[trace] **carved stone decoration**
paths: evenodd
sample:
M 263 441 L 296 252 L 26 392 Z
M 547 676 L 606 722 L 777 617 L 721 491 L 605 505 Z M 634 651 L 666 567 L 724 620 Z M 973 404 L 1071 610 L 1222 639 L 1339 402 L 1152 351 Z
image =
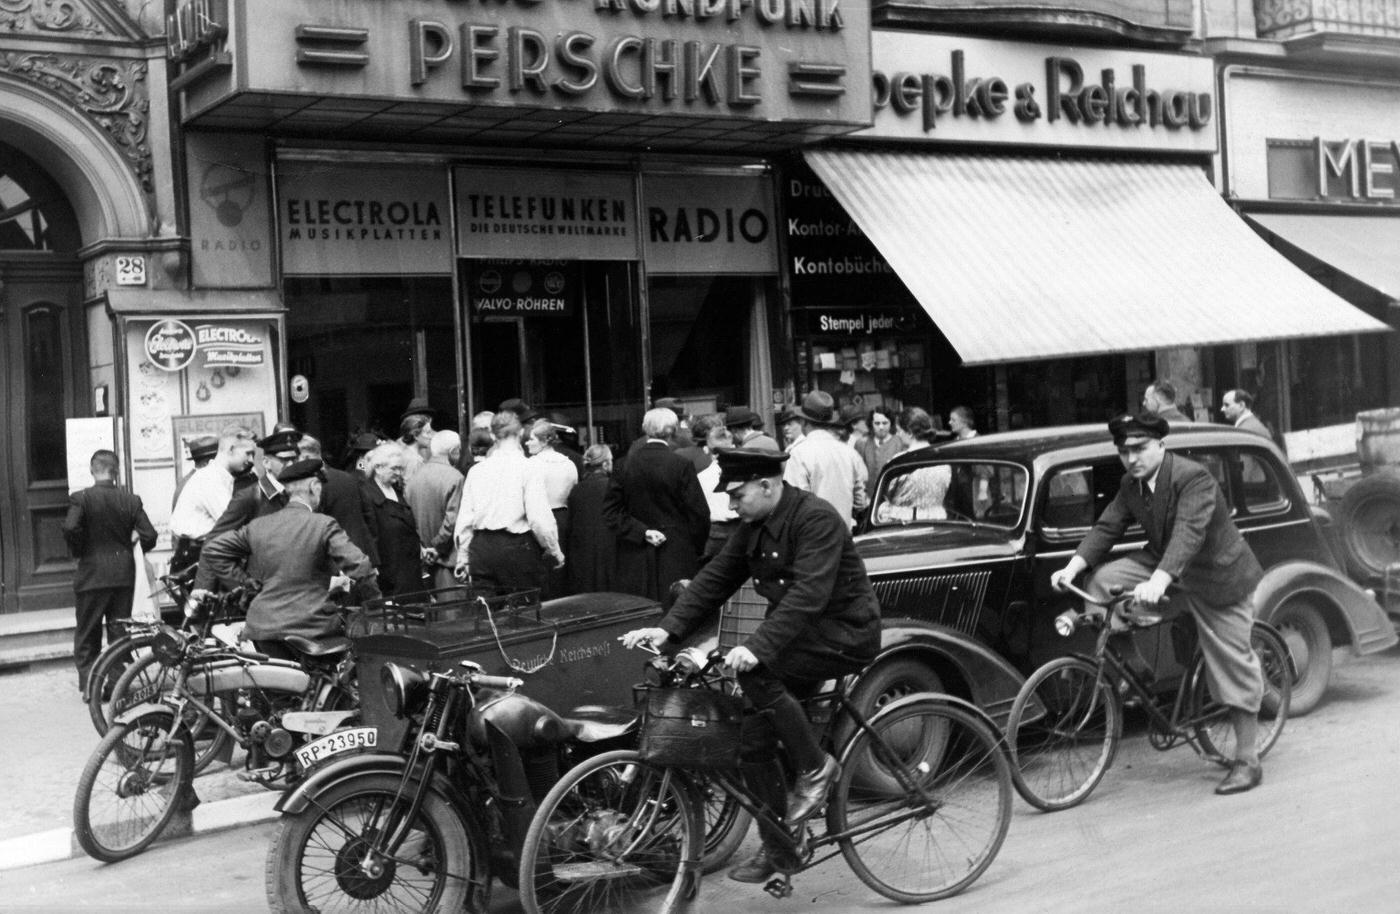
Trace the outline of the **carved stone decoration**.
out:
M 12 31 L 34 31 L 86 37 L 103 37 L 111 34 L 99 20 L 83 4 L 67 0 L 0 0 L 0 28 Z
M 48 53 L 0 52 L 0 72 L 34 83 L 60 98 L 106 132 L 123 156 L 148 196 L 154 191 L 152 153 L 148 139 L 149 91 L 146 81 L 148 67 L 145 62 Z M 0 9 L 13 4 L 19 0 L 0 0 Z

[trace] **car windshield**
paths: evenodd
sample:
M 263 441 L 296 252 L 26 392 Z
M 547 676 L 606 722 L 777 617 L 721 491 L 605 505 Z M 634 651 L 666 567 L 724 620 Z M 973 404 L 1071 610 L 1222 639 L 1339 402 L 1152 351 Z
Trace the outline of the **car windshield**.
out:
M 1028 474 L 1024 467 L 1006 463 L 952 459 L 945 461 L 923 463 L 890 471 L 883 479 L 873 501 L 871 519 L 875 526 L 952 523 L 1014 527 L 1020 519 L 1028 485 Z

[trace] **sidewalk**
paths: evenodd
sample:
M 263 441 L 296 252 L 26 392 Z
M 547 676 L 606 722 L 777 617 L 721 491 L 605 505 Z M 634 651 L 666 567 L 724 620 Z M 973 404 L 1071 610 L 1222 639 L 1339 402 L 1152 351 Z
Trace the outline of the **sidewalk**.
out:
M 0 870 L 66 859 L 83 854 L 72 837 L 72 807 L 79 777 L 88 758 L 100 739 L 78 694 L 76 672 L 70 661 L 37 664 L 24 671 L 0 673 L 0 778 L 7 794 L 0 808 Z M 190 817 L 190 832 L 198 834 L 276 818 L 273 807 L 280 793 L 239 781 L 233 772 L 241 765 L 242 752 L 235 749 L 233 770 L 217 762 L 194 781 L 201 802 Z

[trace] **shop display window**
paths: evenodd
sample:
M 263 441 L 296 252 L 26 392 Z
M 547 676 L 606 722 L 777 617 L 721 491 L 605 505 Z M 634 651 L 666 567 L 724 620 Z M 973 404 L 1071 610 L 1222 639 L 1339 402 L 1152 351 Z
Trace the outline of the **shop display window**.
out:
M 852 405 L 865 412 L 878 408 L 896 412 L 910 405 L 918 405 L 926 400 L 929 377 L 928 343 L 924 340 L 890 336 L 813 341 L 809 344 L 807 362 L 817 389 L 830 393 L 840 406 Z

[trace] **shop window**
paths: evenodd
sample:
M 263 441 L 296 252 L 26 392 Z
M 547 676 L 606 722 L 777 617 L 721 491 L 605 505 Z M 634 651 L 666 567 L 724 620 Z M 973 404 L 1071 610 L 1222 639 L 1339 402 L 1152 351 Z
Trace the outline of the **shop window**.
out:
M 397 437 L 401 413 L 423 386 L 444 427 L 455 428 L 457 367 L 451 277 L 411 276 L 287 277 L 286 286 L 289 373 L 307 376 L 311 395 L 305 403 L 291 405 L 291 420 L 322 440 L 324 452 L 332 461 L 342 454 L 350 435 L 369 430 L 387 437 Z
M 64 348 L 62 325 L 63 312 L 53 305 L 40 305 L 26 311 L 24 317 L 25 347 L 25 418 L 29 476 L 31 481 L 61 480 L 66 476 L 65 441 L 65 406 L 67 398 L 65 371 L 69 363 Z
M 1358 411 L 1390 405 L 1387 378 L 1386 334 L 1366 334 L 1362 335 L 1295 340 L 1291 342 L 1287 381 L 1290 389 L 1290 429 L 1306 429 L 1354 422 Z
M 11 147 L 0 142 L 0 250 L 25 251 L 75 251 L 80 245 L 76 219 L 70 205 L 59 187 L 34 162 Z

